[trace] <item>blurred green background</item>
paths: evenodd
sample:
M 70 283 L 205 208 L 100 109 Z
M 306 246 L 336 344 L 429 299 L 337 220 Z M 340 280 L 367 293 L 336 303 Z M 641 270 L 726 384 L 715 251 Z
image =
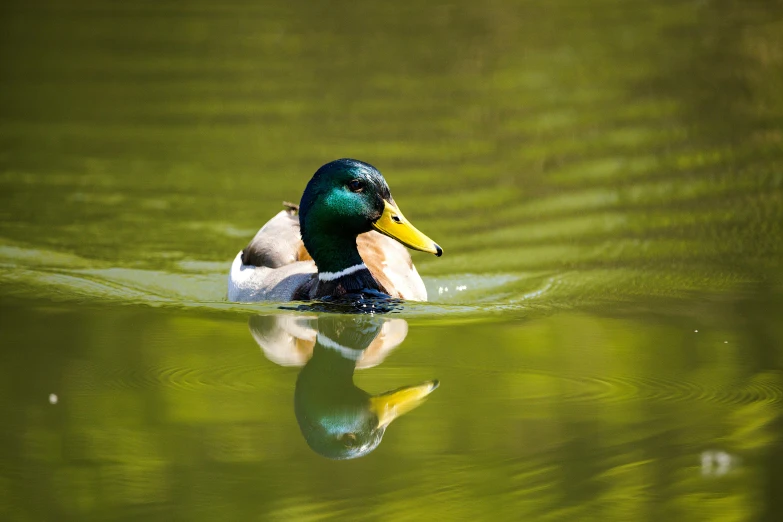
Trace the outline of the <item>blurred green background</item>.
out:
M 780 329 L 783 214 L 783 4 L 778 0 L 667 0 L 379 2 L 5 1 L 0 5 L 0 471 L 0 520 L 216 519 L 384 519 L 699 520 L 781 520 L 783 483 L 783 337 Z M 284 200 L 297 200 L 310 175 L 323 163 L 346 155 L 370 162 L 383 172 L 405 216 L 445 248 L 442 259 L 413 253 L 432 302 L 405 307 L 409 338 L 378 367 L 357 374 L 357 384 L 373 392 L 438 377 L 442 385 L 425 404 L 394 423 L 377 452 L 355 462 L 330 462 L 309 451 L 295 425 L 292 396 L 297 369 L 276 366 L 261 355 L 246 326 L 249 313 L 276 311 L 276 305 L 236 305 L 225 302 L 227 265 Z M 711 459 L 726 454 L 731 465 L 725 469 Z

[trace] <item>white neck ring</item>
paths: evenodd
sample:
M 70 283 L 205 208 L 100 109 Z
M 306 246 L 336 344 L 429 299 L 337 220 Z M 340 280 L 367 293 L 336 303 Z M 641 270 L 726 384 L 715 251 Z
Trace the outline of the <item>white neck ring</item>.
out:
M 335 280 L 348 275 L 352 274 L 361 270 L 367 270 L 367 266 L 363 263 L 361 263 L 345 269 L 338 272 L 319 272 L 318 277 L 319 281 L 326 282 Z

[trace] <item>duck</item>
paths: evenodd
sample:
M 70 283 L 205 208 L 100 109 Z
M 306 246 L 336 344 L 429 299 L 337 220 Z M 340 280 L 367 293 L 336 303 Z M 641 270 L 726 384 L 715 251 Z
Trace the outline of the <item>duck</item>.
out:
M 442 248 L 408 221 L 395 202 L 385 179 L 378 169 L 368 163 L 345 157 L 328 163 L 318 169 L 307 184 L 299 204 L 284 203 L 285 208 L 263 225 L 247 246 L 235 256 L 228 278 L 228 300 L 234 302 L 276 301 L 281 302 L 329 299 L 359 294 L 367 294 L 414 301 L 427 301 L 427 294 L 425 286 L 413 263 L 407 248 L 442 256 Z

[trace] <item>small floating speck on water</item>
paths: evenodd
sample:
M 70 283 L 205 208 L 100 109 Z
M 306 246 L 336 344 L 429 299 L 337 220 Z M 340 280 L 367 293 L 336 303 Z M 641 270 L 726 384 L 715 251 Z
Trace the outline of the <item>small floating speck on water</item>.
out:
M 728 344 L 728 341 L 724 341 L 724 344 Z
M 701 453 L 702 476 L 722 476 L 736 468 L 739 463 L 739 458 L 724 451 L 720 450 L 709 450 Z
M 698 333 L 698 330 L 694 330 L 694 333 Z
M 49 402 L 51 405 L 55 405 L 58 403 L 58 399 L 59 400 L 57 395 L 52 393 L 52 394 L 49 395 Z

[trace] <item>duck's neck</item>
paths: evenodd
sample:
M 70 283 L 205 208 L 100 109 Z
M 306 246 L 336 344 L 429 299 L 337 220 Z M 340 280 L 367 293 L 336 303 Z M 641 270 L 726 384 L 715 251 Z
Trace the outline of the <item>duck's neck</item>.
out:
M 303 238 L 306 248 L 315 262 L 320 274 L 337 274 L 355 267 L 363 265 L 363 261 L 358 251 L 355 237 L 320 235 L 318 237 L 312 238 Z
M 356 242 L 356 237 L 323 235 L 319 234 L 316 238 L 303 238 L 306 248 L 315 262 L 318 269 L 318 278 L 317 297 L 331 296 L 357 292 L 367 289 L 376 290 L 386 293 L 372 275 L 359 254 Z

